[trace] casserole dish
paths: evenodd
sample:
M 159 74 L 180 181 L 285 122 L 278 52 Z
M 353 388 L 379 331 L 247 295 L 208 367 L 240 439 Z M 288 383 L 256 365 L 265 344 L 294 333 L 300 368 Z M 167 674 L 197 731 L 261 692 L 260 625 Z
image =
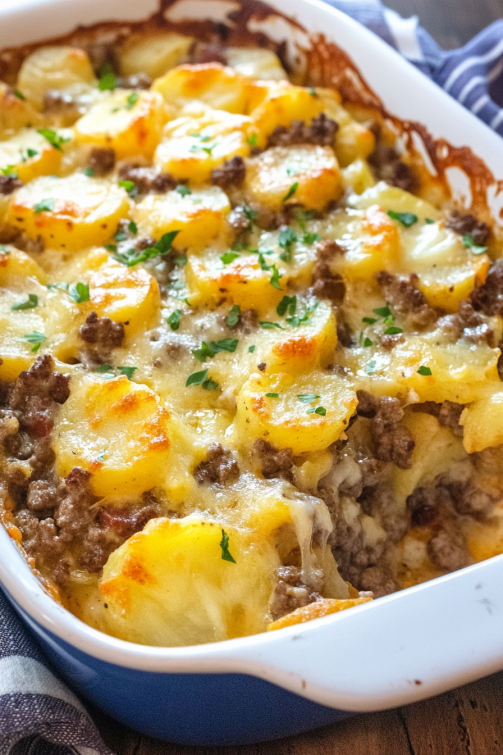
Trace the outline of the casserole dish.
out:
M 177 650 L 140 647 L 105 636 L 80 623 L 46 595 L 13 548 L 2 530 L 2 560 L 0 576 L 9 597 L 43 643 L 54 662 L 80 692 L 129 725 L 153 735 L 191 744 L 232 744 L 282 736 L 333 721 L 351 712 L 377 709 L 416 700 L 500 668 L 500 603 L 498 580 L 501 557 L 343 615 L 312 622 L 306 627 L 293 627 L 280 633 Z M 480 155 L 499 178 L 503 170 L 498 162 L 499 140 L 371 35 L 323 5 L 300 3 L 286 7 L 311 34 L 326 30 L 329 20 L 334 25 L 332 39 L 355 60 L 371 87 L 378 93 L 387 109 L 405 120 L 424 122 L 436 140 L 437 159 L 444 164 L 456 192 L 471 190 L 470 207 L 490 203 L 495 221 L 500 223 L 498 185 L 464 145 Z M 1 46 L 34 42 L 25 31 L 27 17 L 39 38 L 68 33 L 80 22 L 97 23 L 116 18 L 121 21 L 138 21 L 138 11 L 127 6 L 99 8 L 91 3 L 77 7 L 54 3 L 35 3 L 3 11 Z M 286 37 L 307 46 L 304 31 L 280 15 L 265 14 L 263 7 L 248 5 L 252 12 L 248 24 L 278 40 Z M 238 3 L 190 3 L 174 3 L 166 10 L 172 20 L 200 19 L 209 14 L 215 22 L 224 23 Z M 373 97 L 341 55 L 339 71 L 349 71 L 342 86 L 359 88 L 368 99 Z M 408 133 L 420 140 L 421 127 L 415 126 Z M 323 66 L 322 53 L 311 65 Z M 470 173 L 471 183 L 463 179 L 463 168 Z M 156 9 L 142 8 L 142 15 Z

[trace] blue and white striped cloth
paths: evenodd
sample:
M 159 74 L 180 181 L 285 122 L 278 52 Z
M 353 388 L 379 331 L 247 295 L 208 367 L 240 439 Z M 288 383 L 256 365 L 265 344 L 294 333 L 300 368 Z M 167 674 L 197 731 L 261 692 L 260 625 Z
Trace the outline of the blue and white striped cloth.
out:
M 0 592 L 0 755 L 111 755 L 82 704 L 59 679 Z M 503 103 L 503 21 L 497 21 L 460 50 L 443 52 L 428 33 L 419 26 L 416 18 L 404 19 L 382 5 L 379 0 L 326 0 L 331 4 L 361 22 L 381 37 L 465 106 L 503 136 L 503 112 L 498 103 Z

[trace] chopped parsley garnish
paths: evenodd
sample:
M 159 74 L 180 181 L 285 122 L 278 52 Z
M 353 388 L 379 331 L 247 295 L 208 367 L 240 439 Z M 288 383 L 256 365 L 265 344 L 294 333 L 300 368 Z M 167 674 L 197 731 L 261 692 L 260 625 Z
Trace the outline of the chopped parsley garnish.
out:
M 302 394 L 297 396 L 298 398 L 301 402 L 306 404 L 311 402 L 320 398 L 320 395 L 314 394 Z
M 305 210 L 302 208 L 295 208 L 294 214 L 296 218 L 299 225 L 304 232 L 306 232 L 306 222 L 314 218 L 314 212 L 311 210 Z
M 137 92 L 133 92 L 127 97 L 126 104 L 126 110 L 132 110 L 138 101 L 140 97 L 140 96 Z
M 226 319 L 226 324 L 230 327 L 234 327 L 239 322 L 241 310 L 240 309 L 240 305 L 233 305 Z
M 37 214 L 43 212 L 49 212 L 53 210 L 55 203 L 54 198 L 46 198 L 37 203 L 34 207 L 34 213 Z
M 399 327 L 393 326 L 389 327 L 385 330 L 385 335 L 395 335 L 403 333 L 403 329 Z
M 115 245 L 107 244 L 103 246 L 106 250 L 112 253 L 116 253 L 117 251 L 117 246 Z
M 213 390 L 217 388 L 219 384 L 215 381 L 211 379 L 206 379 L 202 384 L 202 388 L 205 390 Z
M 365 347 L 369 347 L 373 345 L 373 344 L 372 340 L 367 337 L 366 337 L 363 342 L 363 346 Z
M 298 175 L 300 171 L 297 169 L 289 167 L 287 167 L 286 171 L 288 176 L 292 177 L 293 176 Z
M 26 162 L 28 158 L 32 158 L 39 154 L 38 151 L 28 147 L 25 154 L 23 150 L 20 151 L 21 162 L 25 163 Z
M 234 559 L 229 550 L 229 536 L 226 534 L 224 529 L 222 529 L 222 539 L 220 543 L 220 547 L 222 552 L 221 556 L 222 560 L 227 561 L 231 563 L 236 563 L 235 559 Z
M 409 228 L 414 224 L 418 222 L 418 217 L 416 214 L 408 212 L 396 212 L 390 209 L 387 213 L 390 218 L 402 224 L 405 228 Z
M 310 86 L 307 90 L 309 94 L 313 97 L 317 97 L 318 95 L 315 88 L 311 87 Z
M 120 227 L 116 232 L 113 237 L 115 241 L 120 242 L 127 240 L 128 237 L 126 233 Z
M 258 144 L 258 133 L 254 133 L 246 139 L 247 143 L 252 147 L 256 147 Z
M 116 82 L 116 77 L 110 65 L 106 63 L 102 68 L 100 78 L 98 83 L 98 87 L 100 91 L 114 91 L 117 85 Z
M 253 353 L 255 351 L 256 347 L 255 345 L 251 345 L 248 349 L 249 354 L 250 353 Z
M 290 227 L 286 227 L 281 230 L 279 236 L 279 240 L 278 242 L 280 247 L 285 250 L 284 252 L 279 255 L 282 260 L 286 262 L 291 262 L 291 250 L 292 244 L 298 240 L 296 235 L 294 231 Z
M 32 309 L 38 306 L 38 296 L 33 294 L 29 294 L 27 300 L 11 306 L 11 311 L 16 311 Z
M 426 366 L 422 365 L 417 371 L 417 373 L 423 376 L 431 376 L 432 372 L 430 368 Z
M 97 374 L 98 373 L 106 373 L 110 372 L 114 369 L 112 365 L 107 363 L 105 363 L 101 365 L 96 369 Z
M 321 236 L 319 234 L 310 232 L 305 232 L 302 237 L 302 242 L 310 246 L 317 241 L 321 240 Z
M 131 234 L 136 235 L 138 232 L 138 228 L 135 222 L 134 221 L 130 221 L 128 225 L 128 229 Z
M 187 265 L 188 259 L 186 254 L 181 254 L 183 255 L 180 255 L 174 259 L 174 264 L 179 267 L 183 267 Z
M 56 290 L 58 289 L 63 290 L 67 292 L 69 291 L 69 283 L 67 282 L 57 282 L 55 283 L 48 283 L 46 287 L 50 290 Z
M 291 317 L 287 317 L 286 321 L 289 325 L 293 327 L 297 327 L 302 324 L 309 322 L 310 318 L 314 313 L 319 305 L 319 302 L 315 302 L 311 307 L 308 307 L 302 316 L 296 315 Z
M 277 266 L 273 264 L 271 269 L 273 270 L 272 275 L 269 281 L 270 284 L 274 287 L 279 290 L 282 290 L 279 280 L 283 277 L 279 272 L 276 267 Z
M 4 245 L 0 245 L 0 251 L 1 251 L 3 255 L 8 255 L 11 253 L 9 249 L 5 246 Z
M 264 329 L 270 329 L 268 330 L 277 329 L 284 329 L 280 324 L 275 322 L 269 321 L 259 321 L 259 326 Z
M 373 310 L 373 313 L 378 315 L 379 317 L 386 318 L 392 317 L 392 313 L 388 305 L 384 306 L 386 307 L 377 308 Z
M 96 175 L 94 170 L 92 168 L 88 167 L 84 170 L 84 175 L 86 175 L 88 177 L 93 177 Z
M 23 101 L 27 100 L 26 99 L 26 97 L 18 90 L 13 90 L 13 92 L 14 96 Z
M 284 203 L 288 201 L 296 192 L 299 186 L 298 182 L 295 182 L 289 189 L 288 191 L 282 199 L 282 203 Z
M 97 461 L 102 462 L 103 462 L 106 454 L 107 452 L 105 448 L 97 457 Z
M 69 295 L 75 302 L 79 304 L 84 303 L 90 300 L 89 286 L 87 283 L 79 282 L 69 287 Z
M 25 335 L 20 339 L 28 343 L 34 344 L 30 352 L 36 352 L 40 349 L 41 345 L 46 339 L 45 335 L 37 331 L 33 331 Z
M 70 141 L 70 137 L 64 137 L 59 134 L 54 130 L 50 129 L 37 129 L 38 133 L 42 135 L 49 143 L 54 148 L 61 152 L 63 151 L 62 146 L 66 142 Z M 28 149 L 28 157 L 35 155 L 30 155 Z
M 180 309 L 175 309 L 167 319 L 167 322 L 171 329 L 171 330 L 175 331 L 179 329 L 182 314 Z
M 243 205 L 242 209 L 245 216 L 249 221 L 246 231 L 251 231 L 252 229 L 253 223 L 259 212 L 246 205 Z
M 171 250 L 173 241 L 180 231 L 176 230 L 163 235 L 154 245 L 138 253 L 136 249 L 133 248 L 123 253 L 116 253 L 113 258 L 129 267 L 159 256 L 166 256 Z
M 473 238 L 470 234 L 465 234 L 463 237 L 463 243 L 465 247 L 469 249 L 473 254 L 478 255 L 482 254 L 488 250 L 488 246 L 481 246 L 477 245 Z
M 136 185 L 133 181 L 129 180 L 122 180 L 118 182 L 119 187 L 124 188 L 127 193 L 128 193 L 130 197 L 134 197 L 137 193 L 137 189 Z
M 427 224 L 434 224 L 436 221 L 433 219 L 429 218 L 425 218 L 424 222 Z
M 187 378 L 186 382 L 186 386 L 197 386 L 202 385 L 205 380 L 207 379 L 208 369 L 199 372 L 193 373 Z
M 239 257 L 239 254 L 234 252 L 227 252 L 220 256 L 221 261 L 225 265 L 231 264 L 233 261 Z
M 184 197 L 192 194 L 191 190 L 188 186 L 181 184 L 175 188 L 175 190 L 180 196 Z
M 297 298 L 295 295 L 290 297 L 290 296 L 285 295 L 281 301 L 278 305 L 276 309 L 278 316 L 284 316 L 288 312 L 290 316 L 294 316 L 296 312 L 297 302 Z
M 10 176 L 14 179 L 18 178 L 18 174 L 14 171 L 15 166 L 13 165 L 9 165 L 4 168 L 1 168 L 0 171 L 1 174 L 6 176 Z
M 366 373 L 369 374 L 373 373 L 376 367 L 377 362 L 373 359 L 366 365 L 365 370 Z
M 278 393 L 270 392 L 272 393 L 267 393 L 264 395 L 268 398 L 276 398 L 274 399 L 280 398 L 280 394 Z
M 211 341 L 209 344 L 203 341 L 200 349 L 192 351 L 193 355 L 200 361 L 204 363 L 206 359 L 214 357 L 217 353 L 224 352 L 235 353 L 238 343 L 238 339 L 227 338 L 217 341 Z
M 316 408 L 312 408 L 308 409 L 306 413 L 309 414 L 315 414 L 321 416 L 325 416 L 326 414 L 326 409 L 323 407 L 318 407 Z
M 117 370 L 120 374 L 125 376 L 130 380 L 131 380 L 134 374 L 134 373 L 137 369 L 137 367 L 133 366 L 119 366 L 118 365 Z
M 362 320 L 364 323 L 369 324 L 371 325 L 376 323 L 377 321 L 377 319 L 368 317 L 363 317 Z

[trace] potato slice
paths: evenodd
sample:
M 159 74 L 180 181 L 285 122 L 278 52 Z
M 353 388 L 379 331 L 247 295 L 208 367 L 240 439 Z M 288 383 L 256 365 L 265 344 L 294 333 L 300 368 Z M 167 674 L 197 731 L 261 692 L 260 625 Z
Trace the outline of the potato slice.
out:
M 138 92 L 118 89 L 113 92 L 105 94 L 93 104 L 89 110 L 75 125 L 75 138 L 78 143 L 89 144 L 101 148 L 113 148 L 118 159 L 140 155 L 151 158 L 159 142 L 163 124 L 167 117 L 161 96 L 155 92 L 144 91 Z
M 302 145 L 291 147 L 274 147 L 247 161 L 247 169 L 244 187 L 251 200 L 278 210 L 289 204 L 300 204 L 309 209 L 322 210 L 330 201 L 338 199 L 343 191 L 339 167 L 333 151 L 330 147 Z
M 123 76 L 128 76 L 140 73 L 144 73 L 154 79 L 161 76 L 180 63 L 186 57 L 193 42 L 193 38 L 173 32 L 160 32 L 151 34 L 146 33 L 140 34 L 131 34 L 119 48 L 120 69 Z
M 226 217 L 230 211 L 229 199 L 219 187 L 211 187 L 194 191 L 189 195 L 183 196 L 175 190 L 163 195 L 149 195 L 134 207 L 132 215 L 142 234 L 158 239 L 170 231 L 180 231 L 173 243 L 176 248 L 197 247 L 203 248 L 213 239 L 224 233 L 227 228 Z
M 139 385 L 122 376 L 110 379 L 102 375 L 89 373 L 72 375 L 70 397 L 58 415 L 54 436 L 58 476 L 65 477 L 76 465 L 92 473 L 91 485 L 96 496 L 140 494 L 158 485 L 165 487 L 168 474 L 177 475 L 176 466 L 185 465 L 187 459 L 173 451 L 173 444 L 177 442 L 178 426 L 154 392 L 144 385 Z
M 47 278 L 46 274 L 40 266 L 27 254 L 11 245 L 0 245 L 0 286 L 15 289 L 21 281 L 22 284 L 29 277 L 35 278 L 39 282 L 43 284 L 47 283 Z
M 123 188 L 111 185 L 104 180 L 86 177 L 83 173 L 76 173 L 66 178 L 46 177 L 38 178 L 16 192 L 10 202 L 7 213 L 7 222 L 25 232 L 31 238 L 35 239 L 40 235 L 44 240 L 47 247 L 55 249 L 65 249 L 73 251 L 104 243 L 117 227 L 119 220 L 129 213 L 129 199 Z
M 27 183 L 40 176 L 59 174 L 62 156 L 62 151 L 54 148 L 44 136 L 31 128 L 26 128 L 7 140 L 0 142 L 0 171 L 16 173 L 20 180 Z M 63 132 L 56 134 L 64 139 L 68 139 L 70 134 Z
M 104 569 L 100 589 L 106 608 L 106 625 L 113 635 L 130 641 L 157 646 L 194 645 L 254 634 L 265 630 L 268 620 L 268 604 L 273 588 L 274 573 L 280 562 L 275 550 L 267 541 L 258 540 L 255 533 L 193 515 L 179 520 L 159 519 L 151 520 L 142 532 L 135 535 L 111 555 Z
M 0 139 L 7 139 L 30 124 L 33 127 L 41 125 L 41 118 L 38 112 L 35 111 L 29 103 L 18 96 L 5 84 L 0 81 Z
M 78 83 L 96 85 L 96 79 L 90 61 L 86 52 L 80 48 L 65 46 L 45 46 L 36 50 L 24 60 L 18 76 L 17 87 L 37 110 L 42 111 L 45 92 L 50 89 L 61 90 Z
M 252 375 L 242 388 L 237 400 L 236 427 L 242 438 L 251 443 L 258 438 L 263 438 L 280 448 L 292 448 L 294 455 L 324 450 L 341 436 L 356 408 L 357 403 L 356 394 L 346 381 L 337 375 L 315 370 L 306 375 L 297 376 L 284 373 Z M 310 394 L 317 396 L 309 404 L 298 397 L 306 397 Z M 319 407 L 326 413 L 314 413 Z
M 277 55 L 272 51 L 265 48 L 228 47 L 226 50 L 226 58 L 229 66 L 238 72 L 253 79 L 268 80 L 287 80 L 288 77 Z
M 494 386 L 491 391 L 489 387 L 485 396 L 476 401 L 464 410 L 461 417 L 460 423 L 464 428 L 463 444 L 468 453 L 480 452 L 487 448 L 497 447 L 503 444 L 503 390 L 499 390 L 499 386 Z
M 163 77 L 156 79 L 152 87 L 153 91 L 160 93 L 169 107 L 179 110 L 193 100 L 197 100 L 216 109 L 238 114 L 245 114 L 250 83 L 248 79 L 230 68 L 217 63 L 192 65 L 182 65 L 170 71 Z
M 257 133 L 257 144 L 260 148 L 265 149 L 269 137 L 277 126 L 282 126 L 288 127 L 294 119 L 309 122 L 323 111 L 323 105 L 320 99 L 314 95 L 312 90 L 292 85 L 287 81 L 255 81 L 250 86 L 247 113 L 252 117 L 252 132 Z
M 154 161 L 164 171 L 170 173 L 177 179 L 188 179 L 196 183 L 209 181 L 212 170 L 223 162 L 235 156 L 248 156 L 250 149 L 247 139 L 250 119 L 244 116 L 230 114 L 223 111 L 208 109 L 203 116 L 198 118 L 184 117 L 171 121 L 164 130 L 163 138 L 156 151 Z

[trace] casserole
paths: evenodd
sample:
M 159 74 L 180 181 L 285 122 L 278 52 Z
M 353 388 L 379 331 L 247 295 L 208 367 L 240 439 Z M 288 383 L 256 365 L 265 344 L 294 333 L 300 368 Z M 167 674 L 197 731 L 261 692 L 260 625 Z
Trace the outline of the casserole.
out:
M 498 559 L 458 574 L 359 609 L 349 616 L 336 617 L 284 632 L 276 637 L 259 637 L 178 651 L 139 648 L 105 637 L 81 625 L 49 601 L 24 568 L 19 588 L 13 587 L 10 567 L 2 565 L 2 580 L 11 598 L 46 643 L 57 665 L 74 680 L 76 686 L 122 720 L 152 734 L 193 743 L 228 743 L 280 736 L 340 717 L 340 710 L 372 709 L 424 696 L 498 667 L 497 635 L 498 603 L 491 590 L 497 583 Z M 427 112 L 426 102 L 439 98 L 445 108 L 457 111 L 449 128 L 439 129 L 434 117 L 427 124 L 435 136 L 444 136 L 455 144 L 468 143 L 482 155 L 490 144 L 494 151 L 491 166 L 498 176 L 496 158 L 498 140 L 414 72 L 405 67 L 418 93 L 408 108 L 402 104 L 398 115 L 424 121 L 419 112 Z M 459 645 L 449 640 L 449 655 L 445 646 L 429 648 L 426 660 L 418 666 L 418 658 L 403 658 L 402 668 L 390 671 L 400 654 L 392 636 L 386 636 L 385 624 L 391 621 L 407 647 L 424 647 L 427 640 L 435 641 L 435 628 L 417 620 L 416 616 L 424 616 L 429 601 L 438 610 L 437 619 L 447 620 L 455 629 L 456 600 L 472 606 L 463 617 L 467 635 L 457 638 Z M 355 50 L 368 44 L 383 63 L 377 81 L 370 81 L 391 111 L 398 112 L 394 99 L 400 83 L 394 81 L 391 91 L 381 87 L 397 58 L 365 32 L 361 41 L 355 24 L 334 14 L 338 20 L 334 40 L 350 41 Z M 299 20 L 315 32 L 314 22 L 333 12 L 315 4 L 309 13 L 299 4 Z M 200 707 L 188 715 L 186 702 L 196 693 L 205 707 L 210 699 L 220 706 L 203 715 Z M 263 677 L 301 695 L 296 698 L 262 684 L 252 677 Z M 4 27 L 10 43 L 16 38 L 16 18 L 7 14 Z M 364 625 L 372 623 L 371 657 L 364 657 L 365 640 Z M 459 669 L 459 656 L 470 652 L 476 635 L 478 642 L 470 663 Z M 41 23 L 46 23 L 54 6 L 39 6 Z M 168 706 L 153 712 L 153 700 L 165 707 L 176 697 L 178 716 Z M 149 701 L 138 710 L 136 694 L 139 686 Z M 27 590 L 43 609 L 43 616 L 30 607 Z M 211 685 L 211 694 L 194 692 L 194 683 Z M 57 614 L 66 642 L 58 639 L 54 621 Z M 253 701 L 266 707 L 276 720 L 267 717 L 265 711 L 253 711 Z M 196 722 L 214 729 L 196 735 Z M 477 129 L 484 135 L 483 148 L 477 150 Z M 387 640 L 396 651 L 389 654 L 384 651 Z M 133 700 L 127 699 L 127 689 L 135 690 Z M 218 674 L 208 679 L 194 672 Z M 491 199 L 497 206 L 498 194 L 492 190 Z M 186 13 L 178 4 L 170 12 Z M 314 701 L 318 706 L 307 705 L 301 697 Z M 365 57 L 362 52 L 361 66 L 365 75 Z M 234 675 L 238 672 L 252 674 L 249 678 Z M 255 721 L 256 728 L 250 731 L 248 721 Z M 379 616 L 383 616 L 382 630 L 378 630 Z M 384 647 L 377 649 L 375 634 Z M 126 19 L 126 9 L 121 8 L 121 19 Z M 347 686 L 345 671 L 353 681 Z M 284 698 L 275 703 L 270 695 Z M 128 672 L 134 684 L 126 683 Z M 362 674 L 359 686 L 357 668 Z M 87 652 L 76 651 L 74 644 Z M 290 653 L 297 659 L 293 665 Z

